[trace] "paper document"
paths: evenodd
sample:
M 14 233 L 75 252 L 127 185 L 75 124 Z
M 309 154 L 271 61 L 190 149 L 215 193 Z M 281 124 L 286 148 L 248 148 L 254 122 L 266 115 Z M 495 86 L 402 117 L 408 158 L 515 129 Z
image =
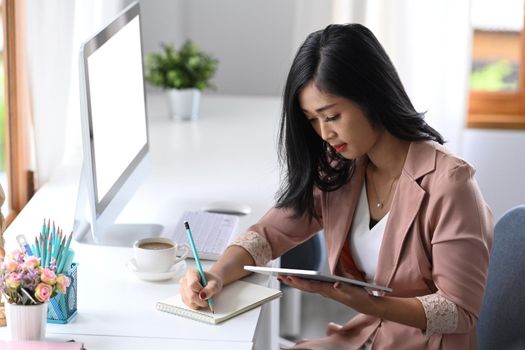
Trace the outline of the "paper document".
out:
M 171 239 L 179 244 L 189 244 L 186 232 L 184 225 L 184 221 L 188 221 L 191 226 L 194 241 L 200 259 L 209 260 L 218 260 L 232 239 L 237 229 L 239 221 L 239 217 L 235 215 L 220 214 L 201 211 L 186 211 L 181 216 L 172 235 Z

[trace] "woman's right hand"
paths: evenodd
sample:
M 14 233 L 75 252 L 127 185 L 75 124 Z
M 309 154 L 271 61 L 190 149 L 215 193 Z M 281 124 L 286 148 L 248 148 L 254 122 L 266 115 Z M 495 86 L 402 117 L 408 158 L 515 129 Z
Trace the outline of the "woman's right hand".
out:
M 207 283 L 206 287 L 202 286 L 200 275 L 198 271 L 194 269 L 192 269 L 187 272 L 185 276 L 181 278 L 179 283 L 180 287 L 179 289 L 183 302 L 192 309 L 208 308 L 208 304 L 207 300 L 220 292 L 223 287 L 223 280 L 217 274 L 210 272 L 205 272 Z

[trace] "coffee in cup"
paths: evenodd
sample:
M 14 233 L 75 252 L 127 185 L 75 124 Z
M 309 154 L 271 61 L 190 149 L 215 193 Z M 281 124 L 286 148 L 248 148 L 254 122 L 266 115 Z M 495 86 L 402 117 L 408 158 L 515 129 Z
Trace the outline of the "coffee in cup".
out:
M 153 238 L 146 238 L 136 241 L 133 246 L 134 256 L 137 269 L 143 272 L 158 273 L 167 272 L 175 264 L 185 259 L 189 252 L 189 248 L 185 245 L 180 247 L 174 242 L 167 238 L 155 237 Z M 179 256 L 177 256 L 178 250 L 182 252 Z
M 165 249 L 169 249 L 173 247 L 173 244 L 169 243 L 159 242 L 145 242 L 141 244 L 140 243 L 138 247 L 144 249 L 160 250 Z

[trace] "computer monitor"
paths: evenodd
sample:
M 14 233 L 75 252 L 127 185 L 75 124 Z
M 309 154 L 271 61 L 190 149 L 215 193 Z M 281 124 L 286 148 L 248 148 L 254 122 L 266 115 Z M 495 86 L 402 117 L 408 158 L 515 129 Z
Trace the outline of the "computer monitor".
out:
M 82 45 L 80 55 L 81 124 L 83 148 L 83 160 L 74 227 L 75 237 L 80 240 L 99 244 L 120 245 L 129 245 L 137 238 L 159 234 L 163 226 L 144 224 L 115 224 L 115 220 L 146 177 L 149 166 L 149 149 L 148 126 L 144 88 L 143 61 L 141 39 L 140 8 L 138 3 L 133 3 L 119 14 L 113 21 Z

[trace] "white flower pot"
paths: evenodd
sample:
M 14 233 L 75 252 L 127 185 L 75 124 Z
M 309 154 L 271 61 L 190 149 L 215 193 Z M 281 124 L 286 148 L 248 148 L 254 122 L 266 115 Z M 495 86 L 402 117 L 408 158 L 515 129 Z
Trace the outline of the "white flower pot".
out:
M 170 89 L 166 91 L 169 106 L 170 116 L 172 120 L 194 120 L 198 118 L 199 107 L 201 91 L 195 88 L 189 89 Z
M 6 321 L 9 335 L 12 340 L 42 340 L 45 338 L 46 328 L 48 302 L 36 305 L 20 305 L 12 304 L 5 302 Z

